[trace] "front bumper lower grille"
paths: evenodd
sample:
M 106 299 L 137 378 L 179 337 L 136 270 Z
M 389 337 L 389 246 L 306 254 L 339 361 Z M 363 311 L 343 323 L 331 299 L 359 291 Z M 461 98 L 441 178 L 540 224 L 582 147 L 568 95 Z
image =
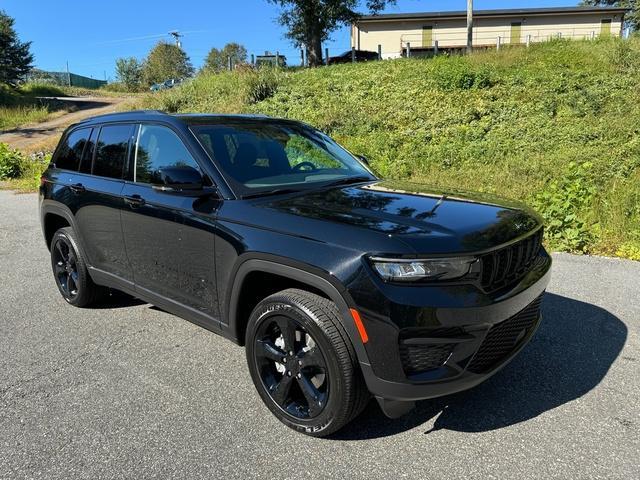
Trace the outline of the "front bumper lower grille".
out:
M 495 325 L 489 330 L 479 349 L 467 367 L 468 371 L 479 374 L 488 372 L 507 358 L 520 343 L 522 339 L 528 336 L 531 331 L 535 328 L 540 316 L 541 295 L 523 310 L 509 319 Z
M 399 349 L 402 365 L 405 373 L 409 376 L 417 375 L 443 366 L 449 358 L 457 343 L 456 341 L 447 342 L 447 338 L 452 340 L 464 333 L 460 328 L 415 329 L 411 328 L 401 332 Z
M 400 355 L 404 370 L 407 375 L 412 375 L 417 374 L 443 366 L 451 354 L 455 344 L 425 345 L 407 345 L 401 344 L 400 349 Z

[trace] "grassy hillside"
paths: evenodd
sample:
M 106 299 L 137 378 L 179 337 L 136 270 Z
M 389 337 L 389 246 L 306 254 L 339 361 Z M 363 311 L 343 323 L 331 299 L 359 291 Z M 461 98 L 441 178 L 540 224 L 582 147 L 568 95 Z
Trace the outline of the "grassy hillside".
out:
M 39 101 L 36 97 L 41 96 L 65 96 L 64 92 L 59 88 L 54 86 L 34 83 L 28 83 L 16 89 L 0 84 L 0 131 L 7 130 L 23 125 L 42 122 L 50 119 L 58 115 L 66 113 L 65 109 Z
M 184 87 L 140 98 L 136 106 L 183 112 L 255 112 L 303 120 L 331 134 L 349 149 L 368 156 L 381 176 L 409 178 L 444 187 L 491 192 L 524 200 L 535 206 L 547 219 L 547 243 L 553 249 L 579 252 L 613 254 L 640 259 L 640 38 L 624 41 L 615 39 L 589 42 L 558 41 L 522 48 L 480 53 L 465 57 L 440 57 L 430 60 L 400 60 L 287 72 L 271 70 L 200 76 Z

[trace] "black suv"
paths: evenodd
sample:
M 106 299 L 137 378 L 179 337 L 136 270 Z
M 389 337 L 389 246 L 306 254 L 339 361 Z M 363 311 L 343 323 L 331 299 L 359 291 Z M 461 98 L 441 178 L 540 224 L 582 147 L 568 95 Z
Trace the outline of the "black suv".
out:
M 250 374 L 265 405 L 286 425 L 313 436 L 330 435 L 359 414 L 373 394 L 387 416 L 396 417 L 409 411 L 416 401 L 452 393 L 478 385 L 506 364 L 531 338 L 540 320 L 540 301 L 550 277 L 551 259 L 542 247 L 541 219 L 520 204 L 485 197 L 429 190 L 420 185 L 380 180 L 370 171 L 364 158 L 353 156 L 322 132 L 300 122 L 257 116 L 205 115 L 170 115 L 142 110 L 93 118 L 70 127 L 64 134 L 40 185 L 41 220 L 56 283 L 67 303 L 85 308 L 113 290 L 126 292 L 245 346 Z

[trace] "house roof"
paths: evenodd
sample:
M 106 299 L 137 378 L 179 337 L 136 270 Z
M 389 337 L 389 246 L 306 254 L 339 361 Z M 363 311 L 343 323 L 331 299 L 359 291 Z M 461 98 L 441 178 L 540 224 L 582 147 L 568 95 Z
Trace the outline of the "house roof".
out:
M 630 10 L 629 8 L 613 7 L 576 6 L 578 7 L 524 8 L 510 9 L 474 10 L 473 14 L 475 18 L 479 17 L 528 16 L 560 14 L 615 13 L 625 13 Z M 451 11 L 408 13 L 378 14 L 374 15 L 366 15 L 359 17 L 358 22 L 393 20 L 409 20 L 414 19 L 418 20 L 429 19 L 454 18 L 466 18 L 466 10 L 460 11 Z

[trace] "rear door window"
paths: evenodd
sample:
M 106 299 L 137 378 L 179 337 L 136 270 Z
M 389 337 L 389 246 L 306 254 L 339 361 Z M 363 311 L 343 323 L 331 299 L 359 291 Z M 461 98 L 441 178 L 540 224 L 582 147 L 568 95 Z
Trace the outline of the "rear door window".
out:
M 55 160 L 55 164 L 56 168 L 77 171 L 91 132 L 91 128 L 84 128 L 75 130 L 68 135 L 61 146 Z
M 108 125 L 101 127 L 96 147 L 96 151 L 93 169 L 94 175 L 112 178 L 121 179 L 123 175 L 123 171 L 127 158 L 129 142 L 133 131 L 133 125 L 129 124 Z

